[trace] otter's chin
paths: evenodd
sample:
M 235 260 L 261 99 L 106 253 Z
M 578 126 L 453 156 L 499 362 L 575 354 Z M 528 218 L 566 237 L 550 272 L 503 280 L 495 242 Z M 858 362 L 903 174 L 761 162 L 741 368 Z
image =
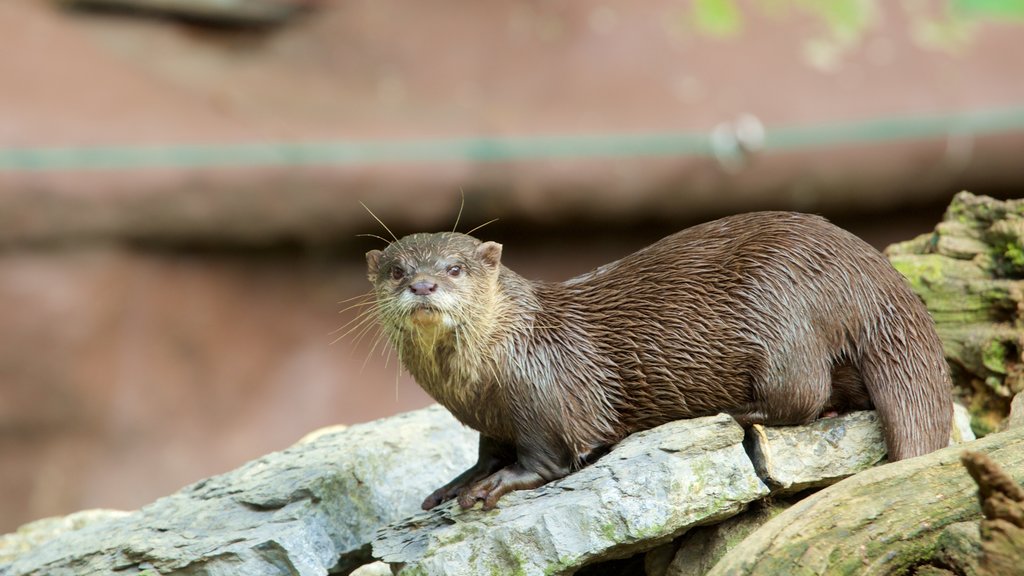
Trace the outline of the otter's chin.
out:
M 437 309 L 425 307 L 421 307 L 415 309 L 410 312 L 409 317 L 410 321 L 417 326 L 426 327 L 432 327 L 444 324 L 445 315 Z

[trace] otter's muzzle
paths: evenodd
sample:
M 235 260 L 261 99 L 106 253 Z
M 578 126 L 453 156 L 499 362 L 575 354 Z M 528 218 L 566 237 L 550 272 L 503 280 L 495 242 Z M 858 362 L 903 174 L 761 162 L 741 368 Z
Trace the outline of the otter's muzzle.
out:
M 413 283 L 409 286 L 409 290 L 414 294 L 418 296 L 426 296 L 435 292 L 438 286 L 437 283 L 427 280 L 420 280 Z

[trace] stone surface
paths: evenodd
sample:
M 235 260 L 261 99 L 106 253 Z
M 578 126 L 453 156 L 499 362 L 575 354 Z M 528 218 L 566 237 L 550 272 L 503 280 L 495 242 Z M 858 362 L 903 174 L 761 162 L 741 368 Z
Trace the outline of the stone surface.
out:
M 454 504 L 407 519 L 381 530 L 373 542 L 373 555 L 389 563 L 403 565 L 400 574 L 541 574 L 568 573 L 585 564 L 605 558 L 624 557 L 668 541 L 693 526 L 726 518 L 743 510 L 748 503 L 768 493 L 767 487 L 758 479 L 742 445 L 743 431 L 729 416 L 720 416 L 679 421 L 630 436 L 594 465 L 535 490 L 515 492 L 503 498 L 495 511 L 461 510 Z
M 685 538 L 685 535 L 681 537 L 643 553 L 644 576 L 665 576 L 679 547 L 679 541 Z M 600 568 L 604 565 L 598 564 L 593 566 L 594 569 Z
M 388 564 L 381 562 L 374 562 L 372 563 L 366 564 L 354 570 L 349 576 L 392 576 L 392 570 Z
M 776 427 L 752 426 L 750 432 L 754 440 L 751 444 L 752 459 L 760 477 L 774 490 L 782 493 L 795 492 L 811 487 L 827 485 L 877 464 L 885 457 L 886 451 L 881 426 L 875 411 L 863 411 L 837 417 L 821 419 L 804 426 Z
M 830 485 L 844 478 L 874 466 L 885 459 L 886 451 L 881 424 L 874 411 L 860 411 L 829 418 L 823 418 L 803 426 L 769 427 L 754 425 L 749 431 L 748 448 L 759 476 L 773 489 L 773 493 L 792 493 L 809 488 Z M 951 434 L 951 445 L 976 439 L 970 428 L 967 410 L 954 402 L 954 424 Z
M 68 532 L 79 530 L 89 525 L 126 516 L 129 512 L 113 510 L 95 509 L 79 511 L 66 516 L 46 518 L 34 521 L 21 527 L 15 532 L 0 536 L 0 566 L 12 562 L 18 557 L 27 553 L 48 541 Z
M 457 423 L 445 410 L 438 406 L 326 434 L 249 463 L 234 471 L 202 481 L 130 514 L 98 521 L 59 535 L 0 568 L 1 576 L 89 576 L 148 566 L 164 576 L 216 575 L 221 574 L 322 576 L 328 569 L 347 570 L 367 562 L 370 553 L 366 544 L 381 525 L 411 515 L 425 495 L 476 460 L 476 434 Z
M 703 576 L 734 546 L 759 527 L 789 507 L 791 503 L 781 500 L 761 504 L 716 525 L 697 528 L 685 534 L 666 571 L 666 576 Z
M 205 480 L 133 513 L 88 513 L 38 522 L 0 540 L 0 576 L 91 575 L 114 569 L 152 568 L 167 576 L 213 575 L 240 570 L 251 575 L 344 573 L 369 561 L 372 553 L 406 574 L 486 573 L 564 574 L 582 568 L 586 574 L 627 573 L 642 565 L 652 574 L 692 573 L 709 567 L 744 535 L 777 511 L 778 500 L 720 525 L 698 528 L 735 515 L 770 492 L 765 482 L 790 489 L 830 483 L 874 462 L 855 455 L 885 453 L 874 413 L 853 413 L 801 426 L 757 429 L 747 435 L 728 415 L 680 421 L 630 436 L 595 464 L 536 490 L 514 492 L 504 497 L 496 511 L 462 510 L 453 504 L 413 516 L 422 497 L 471 464 L 475 455 L 475 435 L 438 406 L 373 423 L 317 430 L 287 450 L 260 458 L 235 471 Z M 379 564 L 362 569 L 368 574 L 391 569 Z M 756 455 L 763 478 L 759 478 L 747 451 Z M 811 453 L 814 465 L 800 458 Z
M 976 436 L 971 426 L 971 415 L 966 407 L 956 402 L 953 403 L 954 412 L 954 424 L 951 433 L 951 443 L 961 443 L 975 440 Z

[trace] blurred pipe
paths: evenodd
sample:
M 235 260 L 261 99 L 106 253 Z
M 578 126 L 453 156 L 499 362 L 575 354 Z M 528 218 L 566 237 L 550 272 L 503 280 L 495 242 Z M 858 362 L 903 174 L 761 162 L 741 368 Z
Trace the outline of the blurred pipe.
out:
M 781 127 L 764 130 L 753 150 L 743 144 L 743 133 L 752 116 L 746 115 L 724 126 L 736 134 L 737 144 L 723 153 L 722 125 L 706 133 L 657 133 L 445 138 L 409 141 L 358 141 L 200 145 L 42 148 L 0 148 L 0 172 L 45 172 L 91 170 L 140 170 L 150 168 L 199 168 L 358 165 L 460 161 L 496 162 L 532 159 L 581 158 L 662 157 L 666 156 L 723 158 L 732 153 L 747 155 L 941 137 L 957 138 L 967 136 L 1004 133 L 1024 130 L 1024 107 L 927 116 L 913 116 L 822 125 Z

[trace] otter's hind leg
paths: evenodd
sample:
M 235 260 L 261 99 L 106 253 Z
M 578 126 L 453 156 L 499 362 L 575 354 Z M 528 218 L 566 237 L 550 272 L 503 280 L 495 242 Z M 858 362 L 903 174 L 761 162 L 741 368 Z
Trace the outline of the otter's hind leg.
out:
M 831 370 L 822 355 L 804 354 L 789 354 L 789 358 L 803 358 L 804 362 L 789 362 L 784 367 L 769 368 L 762 373 L 753 375 L 751 379 L 752 403 L 731 415 L 741 424 L 791 425 L 807 423 L 816 419 L 828 406 L 831 394 Z
M 856 410 L 869 410 L 873 408 L 868 392 L 858 369 L 850 363 L 844 362 L 835 365 L 832 370 L 831 381 L 831 397 L 824 413 L 843 413 Z

